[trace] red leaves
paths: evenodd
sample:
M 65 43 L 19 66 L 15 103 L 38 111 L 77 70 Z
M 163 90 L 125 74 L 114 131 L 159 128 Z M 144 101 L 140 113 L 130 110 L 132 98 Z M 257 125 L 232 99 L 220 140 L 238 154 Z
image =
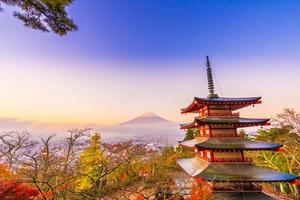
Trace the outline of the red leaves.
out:
M 193 200 L 204 199 L 208 199 L 210 197 L 211 193 L 211 188 L 210 184 L 206 181 L 205 181 L 198 177 L 195 177 L 194 179 L 196 183 L 196 185 L 192 190 L 190 197 L 189 197 L 185 200 Z
M 300 180 L 295 180 L 294 179 L 293 184 L 298 185 L 300 185 Z
M 137 199 L 138 200 L 144 200 L 145 198 L 142 194 L 138 194 Z
M 1 184 L 0 191 L 0 199 L 9 200 L 16 200 L 14 199 L 23 200 L 32 200 L 36 198 L 38 196 L 39 192 L 33 187 L 28 184 L 22 183 L 17 180 L 0 180 L 0 186 Z
M 283 153 L 285 152 L 284 148 L 281 147 L 277 149 L 276 152 Z

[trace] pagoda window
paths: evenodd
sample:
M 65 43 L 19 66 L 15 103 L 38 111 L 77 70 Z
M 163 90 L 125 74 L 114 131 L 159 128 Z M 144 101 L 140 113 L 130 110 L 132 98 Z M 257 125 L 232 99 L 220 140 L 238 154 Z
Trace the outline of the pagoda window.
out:
M 244 161 L 244 159 L 241 152 L 232 152 L 225 151 L 221 152 L 214 152 L 214 155 L 213 156 L 215 161 L 222 161 L 229 162 L 233 161 L 231 162 L 240 161 Z
M 209 107 L 210 111 L 212 109 L 219 109 L 230 110 L 230 106 L 228 105 L 210 105 Z
M 216 125 L 211 125 L 212 128 L 221 129 L 231 129 L 236 128 L 232 125 L 226 125 L 214 124 Z
M 203 157 L 203 151 L 200 151 L 199 155 Z
M 231 110 L 221 109 L 210 109 L 210 116 L 232 116 Z
M 203 136 L 203 131 L 204 130 L 200 129 L 200 136 L 202 136 L 203 138 L 204 134 Z
M 206 131 L 206 135 L 209 135 L 210 133 L 209 129 L 206 129 L 205 133 Z
M 210 159 L 211 157 L 211 152 L 209 151 L 205 152 L 207 153 L 207 158 Z
M 233 137 L 237 134 L 236 133 L 235 129 L 211 129 L 212 138 L 213 137 Z
M 204 159 L 207 159 L 207 151 L 203 151 L 202 154 Z
M 241 151 L 243 161 L 245 161 L 244 153 L 245 152 Z

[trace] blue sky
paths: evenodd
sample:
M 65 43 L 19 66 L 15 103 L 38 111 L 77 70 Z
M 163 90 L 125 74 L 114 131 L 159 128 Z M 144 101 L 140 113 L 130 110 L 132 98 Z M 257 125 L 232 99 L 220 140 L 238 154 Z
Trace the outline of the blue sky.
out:
M 0 35 L 0 74 L 1 84 L 0 117 L 34 121 L 40 123 L 88 123 L 111 124 L 126 120 L 149 110 L 174 121 L 184 121 L 185 117 L 180 116 L 179 110 L 190 103 L 194 96 L 207 96 L 207 91 L 204 59 L 207 54 L 211 57 L 215 76 L 218 83 L 216 87 L 219 94 L 226 96 L 263 96 L 264 103 L 255 109 L 246 110 L 245 114 L 252 116 L 272 117 L 286 107 L 292 107 L 300 111 L 299 99 L 300 45 L 300 28 L 299 24 L 300 14 L 300 1 L 265 1 L 206 1 L 166 0 L 162 1 L 144 0 L 91 1 L 77 0 L 67 9 L 80 29 L 63 37 L 26 28 L 11 15 L 13 8 L 5 8 L 4 13 L 0 13 L 1 30 Z

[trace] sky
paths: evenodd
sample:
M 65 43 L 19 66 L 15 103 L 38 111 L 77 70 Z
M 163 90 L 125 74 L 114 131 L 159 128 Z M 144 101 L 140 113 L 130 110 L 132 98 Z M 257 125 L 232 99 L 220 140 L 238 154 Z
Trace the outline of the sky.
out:
M 188 122 L 191 118 L 180 114 L 180 109 L 190 104 L 194 96 L 208 96 L 205 66 L 205 56 L 210 55 L 215 81 L 216 92 L 221 96 L 235 97 L 262 96 L 263 104 L 241 110 L 243 116 L 256 117 L 273 117 L 287 107 L 300 111 L 300 83 L 299 79 L 300 69 L 300 28 L 299 24 L 300 14 L 300 2 L 295 0 L 249 1 L 224 1 L 148 0 L 102 0 L 92 1 L 76 0 L 68 9 L 69 14 L 78 26 L 79 30 L 62 37 L 49 33 L 44 33 L 24 27 L 21 22 L 12 16 L 13 8 L 4 7 L 4 12 L 0 16 L 0 125 L 6 127 L 22 127 L 26 125 L 71 126 L 91 124 L 108 125 L 122 122 L 147 112 L 153 112 L 174 122 Z

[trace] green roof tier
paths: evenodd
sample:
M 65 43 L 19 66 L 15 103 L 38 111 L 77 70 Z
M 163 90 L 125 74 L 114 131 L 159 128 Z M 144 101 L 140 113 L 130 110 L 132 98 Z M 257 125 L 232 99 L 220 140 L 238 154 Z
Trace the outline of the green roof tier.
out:
M 219 164 L 211 164 L 203 171 L 197 176 L 199 176 L 208 181 L 225 182 L 288 182 L 288 181 L 292 182 L 298 178 L 300 178 L 292 174 L 284 173 L 253 165 L 252 164 L 238 163 L 229 164 L 225 163 L 221 163 Z
M 276 150 L 283 146 L 282 144 L 269 143 L 263 142 L 259 142 L 245 139 L 238 137 L 213 138 L 209 137 L 196 137 L 195 139 L 184 141 L 179 141 L 179 144 L 188 147 L 198 147 L 199 150 L 234 150 Z
M 230 105 L 231 109 L 231 110 L 235 110 L 240 109 L 247 106 L 261 103 L 260 99 L 262 98 L 260 97 L 255 97 L 235 98 L 228 98 L 224 97 L 210 98 L 202 98 L 194 97 L 194 99 L 193 101 L 188 107 L 181 109 L 181 113 L 189 113 L 196 112 L 201 108 L 208 105 Z
M 238 150 L 276 150 L 284 145 L 279 144 L 262 142 L 258 142 L 240 138 L 234 138 L 210 138 L 207 140 L 201 143 L 196 144 L 195 146 L 200 150 L 206 150 L 204 149 L 211 150 L 233 150 L 231 149 Z
M 198 176 L 205 180 L 209 181 L 220 182 L 292 182 L 299 178 L 298 176 L 291 174 L 284 173 L 265 168 L 256 166 L 251 164 L 241 163 L 235 162 L 237 163 L 219 163 L 217 164 L 213 163 L 209 163 L 205 160 L 199 157 L 195 157 L 193 158 L 188 158 L 178 159 L 177 162 L 189 175 L 194 176 Z
M 208 116 L 210 117 L 196 118 L 195 118 L 194 122 L 187 124 L 185 124 L 181 125 L 181 129 L 195 128 L 200 126 L 208 124 L 215 125 L 235 125 L 235 127 L 242 127 L 255 126 L 270 125 L 267 123 L 270 119 L 263 118 L 263 119 L 246 118 L 234 117 L 214 117 Z

